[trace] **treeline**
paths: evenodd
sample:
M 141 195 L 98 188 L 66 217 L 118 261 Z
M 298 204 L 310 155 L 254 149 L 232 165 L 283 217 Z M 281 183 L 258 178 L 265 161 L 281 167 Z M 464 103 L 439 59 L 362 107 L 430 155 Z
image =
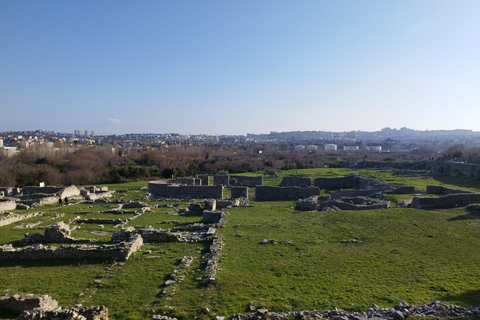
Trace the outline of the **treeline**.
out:
M 351 153 L 339 152 L 327 153 L 323 151 L 305 152 L 295 152 L 293 145 L 261 143 L 244 146 L 236 146 L 219 144 L 210 146 L 180 145 L 167 145 L 157 148 L 135 149 L 109 145 L 98 147 L 75 147 L 55 148 L 40 147 L 23 149 L 14 156 L 8 156 L 0 152 L 0 186 L 18 186 L 37 185 L 41 182 L 51 185 L 80 185 L 114 183 L 151 179 L 193 176 L 199 173 L 234 173 L 262 171 L 274 172 L 281 169 L 301 169 L 327 166 L 337 167 L 348 161 L 379 160 L 385 161 L 408 160 L 416 160 L 433 157 L 431 150 L 424 152 L 377 154 L 361 152 Z M 463 149 L 455 145 L 444 153 L 449 156 L 457 156 L 468 153 Z

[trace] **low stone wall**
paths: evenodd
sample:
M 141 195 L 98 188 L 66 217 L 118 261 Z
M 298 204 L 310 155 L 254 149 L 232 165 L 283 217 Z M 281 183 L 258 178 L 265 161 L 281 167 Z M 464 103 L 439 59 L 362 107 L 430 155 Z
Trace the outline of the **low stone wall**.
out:
M 431 185 L 427 185 L 426 188 L 426 193 L 429 194 L 441 194 L 445 195 L 454 194 L 471 194 L 475 192 L 467 191 L 468 190 L 455 189 L 441 186 Z
M 37 193 L 54 194 L 58 193 L 58 192 L 62 191 L 63 187 L 47 186 L 43 187 L 35 186 L 24 186 L 22 189 L 22 194 L 25 195 L 33 194 Z
M 216 273 L 220 254 L 223 244 L 223 240 L 222 236 L 218 236 L 213 238 L 212 244 L 210 246 L 210 252 L 207 256 L 206 268 L 205 269 L 205 274 L 203 282 L 206 283 L 211 283 L 215 282 Z
M 143 239 L 143 241 L 147 243 L 164 242 L 178 242 L 182 240 L 182 234 L 179 232 L 170 232 L 170 230 L 160 229 L 144 229 L 141 235 Z
M 292 186 L 296 187 L 305 188 L 310 187 L 312 183 L 311 178 L 307 177 L 293 176 L 285 176 L 284 178 L 283 176 L 281 183 L 278 185 L 281 187 L 287 187 Z
M 115 191 L 98 191 L 94 193 L 88 193 L 84 195 L 84 197 L 86 200 L 90 200 L 90 201 L 99 199 L 108 198 L 113 196 Z
M 480 194 L 474 193 L 463 193 L 461 194 L 453 194 L 437 197 L 414 197 L 410 205 L 412 207 L 410 208 L 423 209 L 448 208 L 460 206 L 465 206 L 469 204 L 476 203 L 480 203 Z
M 214 224 L 219 223 L 222 217 L 223 217 L 224 213 L 220 211 L 214 211 L 204 210 L 203 212 L 202 221 L 203 223 Z
M 139 235 L 135 235 L 131 241 L 110 245 L 93 246 L 79 245 L 73 245 L 57 247 L 51 246 L 35 245 L 15 249 L 11 244 L 0 246 L 0 260 L 9 260 L 13 259 L 30 260 L 59 259 L 122 259 L 127 260 L 131 254 L 139 249 L 143 243 L 142 237 Z
M 223 185 L 224 187 L 228 187 L 230 184 L 230 176 L 228 175 L 216 175 L 214 176 L 213 177 L 213 185 Z
M 58 308 L 58 302 L 50 296 L 46 295 L 37 296 L 32 294 L 28 294 L 23 297 L 19 295 L 7 296 L 0 297 L 0 308 L 17 311 L 23 312 L 25 310 L 31 310 L 35 308 L 41 308 L 45 310 L 53 310 Z
M 278 201 L 285 200 L 296 200 L 312 196 L 316 196 L 320 195 L 320 189 L 317 187 L 299 188 L 301 187 L 286 187 L 264 186 L 255 186 L 254 196 L 254 200 Z
M 382 186 L 380 186 L 376 188 L 359 190 L 353 189 L 341 190 L 334 192 L 331 193 L 330 196 L 332 200 L 344 197 L 367 197 L 373 195 L 377 193 L 382 193 L 388 190 L 390 190 L 390 186 L 386 185 Z
M 248 187 L 246 186 L 242 186 L 238 187 L 231 187 L 231 197 L 232 199 L 241 198 L 248 198 Z
M 96 307 L 86 307 L 78 309 L 76 308 L 70 308 L 50 310 L 45 310 L 40 308 L 32 310 L 27 310 L 22 313 L 16 320 L 70 320 L 74 319 L 83 320 L 108 320 L 108 309 L 104 306 L 98 306 Z
M 10 211 L 16 209 L 17 204 L 16 203 L 14 200 L 0 200 L 0 213 L 2 213 Z
M 50 194 L 58 194 L 62 199 L 66 197 L 73 197 L 78 196 L 80 195 L 80 191 L 78 187 L 71 185 L 73 186 L 66 187 L 44 186 L 46 187 L 32 186 L 26 186 L 22 188 L 22 193 L 25 195 L 33 194 L 37 193 Z
M 354 179 L 355 175 L 347 175 L 349 176 L 330 178 L 315 178 L 313 182 L 313 185 L 320 188 L 321 189 L 344 189 L 353 188 L 354 184 Z
M 320 210 L 324 211 L 332 207 L 337 208 L 341 210 L 368 210 L 387 209 L 391 206 L 389 201 L 379 201 L 371 200 L 367 198 L 363 197 L 354 197 L 352 198 L 342 198 L 329 201 L 321 204 Z
M 0 216 L 0 227 L 3 226 L 7 225 L 20 221 L 33 217 L 42 215 L 42 213 L 38 212 L 31 212 L 33 213 L 17 214 L 10 214 L 2 216 Z
M 255 187 L 255 186 L 259 185 L 263 185 L 263 177 L 261 176 L 236 176 L 231 178 L 231 179 L 235 179 L 235 186 Z
M 387 308 L 380 308 L 374 305 L 372 308 L 368 308 L 365 312 L 351 312 L 336 308 L 332 310 L 316 311 L 294 311 L 279 313 L 281 312 L 270 312 L 266 309 L 256 309 L 252 304 L 251 310 L 257 310 L 249 314 L 234 314 L 229 317 L 224 318 L 224 320 L 247 320 L 270 319 L 274 320 L 287 319 L 305 320 L 318 319 L 352 319 L 393 320 L 414 319 L 478 319 L 480 316 L 480 309 L 477 307 L 462 307 L 454 305 L 446 305 L 436 301 L 423 305 L 416 306 L 414 305 L 408 305 L 405 301 L 401 301 L 397 305 Z M 154 319 L 163 319 L 161 318 L 151 318 Z
M 155 196 L 169 198 L 190 199 L 213 198 L 223 198 L 223 185 L 207 185 L 205 186 L 201 185 L 195 186 L 197 185 L 171 185 L 155 182 L 148 182 L 148 191 Z
M 394 190 L 387 191 L 384 193 L 393 194 L 413 194 L 419 191 L 414 188 L 416 187 L 410 186 L 399 186 L 394 189 Z

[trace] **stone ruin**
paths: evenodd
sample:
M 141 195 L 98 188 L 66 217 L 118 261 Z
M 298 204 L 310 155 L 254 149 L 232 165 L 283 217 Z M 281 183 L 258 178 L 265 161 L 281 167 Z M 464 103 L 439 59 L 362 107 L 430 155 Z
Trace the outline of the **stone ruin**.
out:
M 248 200 L 248 187 L 246 186 L 239 186 L 233 187 L 232 185 L 231 190 L 231 197 L 232 199 L 241 198 L 247 198 Z
M 216 175 L 214 176 L 213 177 L 213 185 L 221 185 L 224 187 L 228 187 L 230 184 L 230 176 L 228 175 Z
M 209 185 L 209 179 L 208 175 L 197 175 L 196 178 L 199 179 L 200 179 L 200 185 Z
M 296 200 L 313 196 L 320 196 L 320 189 L 317 187 L 309 187 L 305 188 L 295 187 L 286 187 L 264 186 L 256 186 L 254 190 L 254 200 L 267 201 L 279 201 Z
M 22 245 L 37 243 L 88 243 L 96 241 L 95 239 L 75 239 L 70 236 L 71 232 L 68 224 L 61 222 L 55 222 L 45 228 L 43 235 L 39 233 L 29 234 L 31 233 L 26 233 L 24 237 L 20 242 L 21 246 Z
M 318 209 L 319 211 L 338 210 L 368 210 L 387 209 L 391 206 L 389 201 L 383 201 L 373 200 L 366 197 L 358 197 L 346 197 L 335 199 L 321 203 Z
M 254 187 L 258 185 L 263 185 L 263 176 L 235 176 L 230 178 L 230 184 L 233 186 Z
M 114 259 L 127 260 L 133 252 L 137 251 L 143 244 L 142 236 L 134 234 L 125 241 L 112 244 L 104 244 L 97 246 L 78 245 L 74 244 L 67 246 L 63 245 L 59 247 L 51 246 L 44 246 L 41 244 L 36 244 L 29 246 L 19 248 L 15 248 L 10 244 L 0 246 L 0 260 L 9 260 L 13 259 L 30 260 L 59 259 Z M 118 236 L 115 232 L 112 236 L 112 242 L 116 242 Z
M 17 204 L 14 200 L 8 199 L 0 199 L 0 213 L 8 212 L 17 208 Z
M 14 187 L 0 187 L 0 197 L 9 196 L 13 196 L 18 195 L 21 193 L 20 188 Z
M 44 310 L 54 310 L 58 308 L 58 302 L 50 296 L 46 295 L 38 296 L 32 294 L 28 294 L 24 296 L 17 295 L 9 296 L 4 296 L 0 297 L 0 308 L 17 311 L 23 312 L 25 310 L 31 310 L 35 308 L 40 308 Z
M 107 186 L 97 187 L 93 186 L 91 187 L 84 187 L 80 189 L 80 192 L 81 196 L 85 198 L 85 200 L 93 201 L 95 200 L 112 197 L 114 193 L 114 191 L 109 191 Z
M 31 294 L 28 294 L 24 296 L 17 295 L 0 297 L 0 308 L 8 310 L 17 311 L 21 313 L 16 320 L 70 320 L 74 319 L 81 320 L 108 320 L 108 310 L 105 306 L 74 308 L 60 308 L 57 301 L 50 296 L 46 295 L 39 296 Z
M 295 187 L 306 188 L 310 187 L 312 183 L 310 177 L 294 176 L 285 176 L 284 178 L 283 176 L 281 183 L 277 186 L 282 187 L 291 187 L 291 186 Z
M 42 213 L 38 212 L 31 212 L 29 213 L 21 214 L 17 214 L 11 213 L 0 216 L 0 227 L 3 226 L 7 225 L 20 221 L 33 217 L 42 215 Z
M 219 199 L 223 198 L 223 185 L 181 185 L 167 184 L 161 181 L 149 181 L 148 184 L 148 191 L 152 196 L 157 197 L 163 198 L 186 199 L 191 199 L 212 198 Z
M 170 184 L 187 185 L 203 185 L 202 182 L 202 180 L 198 178 L 182 177 L 176 177 L 178 178 L 168 180 L 167 184 L 168 183 Z
M 421 209 L 454 208 L 452 207 L 465 206 L 474 203 L 480 203 L 480 194 L 473 192 L 464 190 L 454 189 L 444 187 L 440 186 L 427 186 L 426 191 L 429 194 L 442 194 L 442 196 L 436 197 L 414 197 L 410 205 L 412 207 L 410 208 Z
M 303 199 L 299 199 L 299 203 L 298 206 L 300 211 L 317 211 L 322 203 L 330 200 L 330 198 L 327 194 L 327 196 L 313 196 Z

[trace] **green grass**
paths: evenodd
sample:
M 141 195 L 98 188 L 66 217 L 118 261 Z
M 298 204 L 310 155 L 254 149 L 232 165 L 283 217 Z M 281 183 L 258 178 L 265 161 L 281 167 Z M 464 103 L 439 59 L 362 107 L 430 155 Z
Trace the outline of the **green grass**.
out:
M 478 287 L 480 275 L 480 219 L 456 219 L 465 213 L 463 208 L 429 211 L 400 208 L 372 211 L 294 212 L 295 201 L 253 202 L 251 207 L 229 209 L 228 223 L 217 231 L 224 236 L 224 247 L 221 251 L 216 283 L 206 286 L 202 282 L 205 262 L 202 258 L 209 246 L 204 244 L 175 243 L 147 244 L 122 265 L 108 270 L 113 261 L 0 261 L 0 289 L 15 293 L 51 294 L 63 306 L 73 306 L 83 292 L 97 280 L 102 280 L 96 293 L 85 301 L 84 305 L 105 304 L 110 310 L 110 319 L 150 319 L 152 314 L 165 314 L 182 319 L 211 319 L 218 315 L 228 316 L 233 313 L 245 313 L 250 300 L 258 307 L 265 307 L 272 311 L 280 311 L 342 308 L 348 310 L 364 311 L 373 304 L 388 307 L 403 300 L 411 304 L 421 304 L 435 300 L 464 306 L 480 304 L 480 291 Z M 125 218 L 132 215 L 120 215 L 99 213 L 116 205 L 110 204 L 77 204 L 60 207 L 53 205 L 35 208 L 45 216 L 33 218 L 0 228 L 0 244 L 12 243 L 17 244 L 25 232 L 43 232 L 44 227 L 56 221 L 63 221 L 79 216 L 83 218 Z M 313 178 L 342 176 L 352 173 L 393 183 L 412 185 L 422 190 L 430 184 L 480 191 L 480 183 L 474 180 L 445 177 L 439 178 L 426 177 L 419 173 L 408 175 L 396 175 L 389 171 L 333 169 L 284 170 L 276 179 L 264 178 L 265 184 L 274 185 L 280 183 L 282 176 L 290 174 L 306 174 Z M 184 215 L 174 215 L 180 208 L 155 208 L 125 225 L 139 227 L 168 228 L 189 223 L 201 222 L 202 213 L 190 212 Z M 185 280 L 177 285 L 173 296 L 161 296 L 162 286 L 176 268 L 183 256 L 195 256 L 194 261 L 186 273 Z M 119 231 L 111 225 L 82 224 L 72 223 L 71 227 L 81 227 L 72 232 L 72 236 L 80 238 L 94 238 L 100 241 L 109 241 L 111 235 L 97 236 L 92 231 Z M 139 187 L 146 186 L 146 182 L 111 186 L 110 189 L 126 189 L 125 199 L 139 199 L 147 193 Z M 410 199 L 412 195 L 390 195 L 392 203 Z M 15 229 L 19 224 L 42 222 L 32 229 Z M 259 244 L 264 239 L 276 239 L 276 244 Z M 179 224 L 157 224 L 167 220 L 178 220 Z M 52 213 L 63 213 L 63 218 L 50 218 Z M 160 202 L 144 200 L 152 205 Z M 188 207 L 184 200 L 181 208 Z M 248 193 L 253 197 L 253 189 Z

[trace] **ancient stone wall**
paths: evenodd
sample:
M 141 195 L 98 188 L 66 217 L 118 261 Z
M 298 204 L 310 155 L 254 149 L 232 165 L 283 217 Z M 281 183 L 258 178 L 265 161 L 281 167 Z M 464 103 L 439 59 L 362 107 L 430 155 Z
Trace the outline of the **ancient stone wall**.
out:
M 318 187 L 321 189 L 340 189 L 353 188 L 354 184 L 354 179 L 355 175 L 347 175 L 349 176 L 330 178 L 315 178 L 313 182 L 314 186 Z
M 322 203 L 330 200 L 330 196 L 326 195 L 324 196 L 312 196 L 304 199 L 300 199 L 299 202 L 299 209 L 302 211 L 314 211 L 318 210 L 318 206 Z
M 17 204 L 16 203 L 14 200 L 5 200 L 4 202 L 3 198 L 1 201 L 0 199 L 0 213 L 2 213 L 16 209 Z
M 268 200 L 272 201 L 285 200 L 297 200 L 301 198 L 306 198 L 312 196 L 320 195 L 320 189 L 317 187 L 299 188 L 301 187 L 286 187 L 264 186 L 256 186 L 254 192 L 254 200 Z
M 292 186 L 296 187 L 305 188 L 310 187 L 312 183 L 311 178 L 307 177 L 293 176 L 285 176 L 284 178 L 283 176 L 281 183 L 278 185 L 281 187 L 287 187 Z
M 426 193 L 429 194 L 441 194 L 445 195 L 454 194 L 458 194 L 475 193 L 467 190 L 456 189 L 440 186 L 433 185 L 429 185 L 427 186 L 426 187 Z
M 390 191 L 386 191 L 385 193 L 394 194 L 413 194 L 419 191 L 414 188 L 416 187 L 410 186 L 398 186 L 400 187 L 396 187 L 395 189 Z
M 168 181 L 169 184 L 189 185 L 196 185 L 195 182 L 195 178 L 185 177 L 177 177 L 177 178 L 169 180 Z
M 167 193 L 166 197 L 170 198 L 189 199 L 214 198 L 223 198 L 223 185 L 199 186 L 181 186 L 171 185 L 166 188 Z
M 10 214 L 2 216 L 0 216 L 0 227 L 3 226 L 7 225 L 26 219 L 37 216 L 41 216 L 43 214 L 39 212 L 30 212 L 32 213 L 20 214 Z
M 35 308 L 41 308 L 45 310 L 53 310 L 58 308 L 58 302 L 50 296 L 46 295 L 38 296 L 32 294 L 28 294 L 23 297 L 19 295 L 7 296 L 0 297 L 0 308 L 17 311 L 23 312 L 25 310 L 31 310 Z
M 81 320 L 108 320 L 108 309 L 104 306 L 97 306 L 97 307 L 71 308 L 60 308 L 53 310 L 47 310 L 40 308 L 35 309 L 31 310 L 25 310 L 16 320 L 70 320 L 74 319 Z
M 20 189 L 15 187 L 1 187 L 0 190 L 0 195 L 7 196 L 14 196 L 20 194 Z
M 95 200 L 99 199 L 106 198 L 113 196 L 114 192 L 115 191 L 110 191 L 106 190 L 108 191 L 97 191 L 94 193 L 89 193 L 84 195 L 85 199 L 88 200 Z
M 49 194 L 54 194 L 59 192 L 62 191 L 63 187 L 47 186 L 43 187 L 37 186 L 24 186 L 22 189 L 22 194 L 26 195 L 38 193 Z
M 228 187 L 230 183 L 230 176 L 228 175 L 216 175 L 214 176 L 213 177 L 213 185 L 223 185 L 224 187 Z
M 246 186 L 242 187 L 231 187 L 231 197 L 232 199 L 241 198 L 248 198 L 248 187 Z
M 170 230 L 158 229 L 144 229 L 141 235 L 143 239 L 143 241 L 148 243 L 157 242 L 176 242 L 180 241 L 181 237 L 181 233 L 177 232 L 170 232 Z
M 203 211 L 202 222 L 204 223 L 208 223 L 212 224 L 218 223 L 221 219 L 223 217 L 224 213 L 220 211 L 215 211 L 205 210 Z
M 357 190 L 366 189 L 369 187 L 369 180 L 366 178 L 356 175 L 353 178 L 353 189 L 359 189 Z
M 367 197 L 374 194 L 378 193 L 382 193 L 388 190 L 388 186 L 382 187 L 381 185 L 381 187 L 370 189 L 366 189 L 358 190 L 354 189 L 340 190 L 330 193 L 330 196 L 332 200 L 344 197 Z
M 453 194 L 437 197 L 415 197 L 412 199 L 411 206 L 412 208 L 421 209 L 448 208 L 460 206 L 465 206 L 472 203 L 480 203 L 480 194 L 474 193 L 465 193 L 461 194 Z
M 148 184 L 148 192 L 156 196 L 162 197 L 166 197 L 167 195 L 167 188 L 169 185 L 162 181 L 149 181 Z
M 363 197 L 352 197 L 350 198 L 342 198 L 329 201 L 322 204 L 320 210 L 324 210 L 328 207 L 333 207 L 337 208 L 341 210 L 367 210 L 386 209 L 390 207 L 390 201 L 377 201 L 373 200 Z
M 77 187 L 72 185 L 73 186 L 66 187 L 44 186 L 46 187 L 32 186 L 26 186 L 22 188 L 22 193 L 25 195 L 33 194 L 37 193 L 50 194 L 56 194 L 58 193 L 62 198 L 79 196 L 80 195 L 80 191 Z
M 243 186 L 250 187 L 254 187 L 258 185 L 263 185 L 263 177 L 261 176 L 253 176 L 255 177 L 249 176 L 235 176 L 236 186 Z
M 208 175 L 197 175 L 197 178 L 200 179 L 201 182 L 200 185 L 209 185 L 209 179 Z
M 128 259 L 131 254 L 139 249 L 143 243 L 142 237 L 140 235 L 136 235 L 131 241 L 116 244 L 96 246 L 78 245 L 73 245 L 57 247 L 51 246 L 36 245 L 19 248 L 13 248 L 11 244 L 0 246 L 0 260 L 20 259 L 25 260 L 63 259 Z

